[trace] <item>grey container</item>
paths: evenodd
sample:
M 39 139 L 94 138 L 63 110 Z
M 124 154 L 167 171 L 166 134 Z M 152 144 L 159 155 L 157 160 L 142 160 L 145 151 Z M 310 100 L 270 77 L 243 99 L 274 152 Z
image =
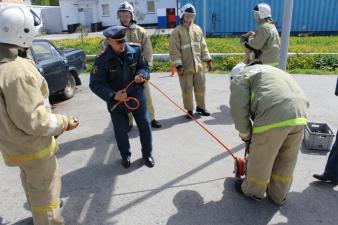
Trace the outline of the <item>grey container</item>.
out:
M 334 136 L 335 136 L 329 126 L 325 123 L 315 123 L 309 122 L 305 128 L 304 139 L 305 144 L 308 149 L 321 150 L 330 150 L 331 145 L 333 141 Z

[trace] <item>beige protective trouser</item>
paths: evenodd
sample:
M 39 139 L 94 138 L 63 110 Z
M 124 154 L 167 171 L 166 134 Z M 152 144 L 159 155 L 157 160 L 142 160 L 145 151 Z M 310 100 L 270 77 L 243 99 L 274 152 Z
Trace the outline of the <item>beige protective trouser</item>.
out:
M 184 71 L 184 72 L 183 76 L 179 76 L 179 80 L 182 93 L 184 108 L 187 110 L 191 110 L 192 112 L 194 108 L 193 99 L 193 91 L 194 91 L 196 103 L 199 108 L 205 109 L 205 81 L 206 83 L 205 75 L 203 70 L 202 70 L 195 73 L 189 72 Z
M 146 100 L 146 104 L 147 110 L 149 113 L 150 119 L 151 121 L 155 119 L 155 114 L 152 99 L 150 89 L 148 82 L 145 82 L 144 85 L 144 93 Z M 132 113 L 128 113 L 129 123 L 129 125 L 133 125 L 133 118 Z
M 292 126 L 290 127 L 275 128 L 269 131 L 262 133 L 253 135 L 250 147 L 250 153 L 248 157 L 247 172 L 241 187 L 244 194 L 248 196 L 259 198 L 264 198 L 266 192 L 275 203 L 280 204 L 284 201 L 290 188 L 292 182 L 294 170 L 299 150 L 302 142 L 304 130 L 304 126 Z
M 56 157 L 52 156 L 41 160 L 32 162 L 31 164 L 27 165 L 20 166 L 21 172 L 21 178 L 22 184 L 26 193 L 26 196 L 32 212 L 33 216 L 34 225 L 63 225 L 64 223 L 63 217 L 61 216 L 60 209 L 60 198 L 61 182 L 59 172 L 58 163 Z

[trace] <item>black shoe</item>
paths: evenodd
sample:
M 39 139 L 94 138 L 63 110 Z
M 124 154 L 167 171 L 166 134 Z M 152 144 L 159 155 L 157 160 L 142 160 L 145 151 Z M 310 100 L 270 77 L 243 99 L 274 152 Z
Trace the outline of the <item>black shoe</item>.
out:
M 60 208 L 62 208 L 64 204 L 63 203 L 62 199 L 60 199 L 59 209 Z
M 127 158 L 122 158 L 121 163 L 122 164 L 125 169 L 126 167 L 126 169 L 130 167 L 131 163 L 130 162 L 130 157 L 125 157 Z
M 187 119 L 191 119 L 191 117 L 193 117 L 193 111 L 192 110 L 187 111 L 187 115 L 186 116 Z M 189 115 L 191 115 L 189 116 Z M 192 116 L 190 117 L 190 116 Z
M 151 122 L 151 126 L 154 128 L 161 128 L 162 126 L 159 121 L 158 121 L 155 119 L 154 118 Z
M 237 179 L 235 182 L 234 187 L 235 185 L 235 189 L 238 193 L 243 194 L 243 190 L 242 192 L 241 186 L 243 181 L 242 179 Z
M 128 125 L 128 132 L 130 132 L 132 130 L 133 126 L 132 124 L 130 125 Z
M 146 166 L 150 168 L 154 167 L 155 163 L 153 157 L 151 156 L 147 157 L 143 157 L 144 162 Z
M 313 177 L 321 181 L 331 183 L 337 184 L 338 182 L 335 181 L 327 177 L 323 174 L 319 175 L 320 174 L 313 174 Z
M 196 108 L 196 111 L 200 113 L 204 116 L 210 116 L 210 112 L 208 110 L 200 108 L 198 105 Z

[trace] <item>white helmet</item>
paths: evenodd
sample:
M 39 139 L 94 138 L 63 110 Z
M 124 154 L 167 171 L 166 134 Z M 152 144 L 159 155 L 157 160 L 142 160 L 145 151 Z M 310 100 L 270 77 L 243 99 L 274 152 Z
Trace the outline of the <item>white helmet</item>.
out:
M 246 64 L 242 62 L 233 67 L 230 73 L 230 81 L 234 78 L 239 76 L 239 73 L 245 68 Z
M 15 45 L 20 47 L 29 48 L 31 45 L 34 37 L 37 33 L 37 26 L 41 23 L 40 19 L 32 10 L 25 6 L 11 5 L 13 6 L 8 6 L 0 9 L 0 43 L 10 44 Z
M 126 11 L 130 12 L 132 16 L 132 21 L 135 21 L 134 10 L 133 6 L 128 2 L 122 2 L 119 6 L 118 10 L 117 11 L 117 16 L 119 20 L 119 12 Z
M 185 5 L 180 9 L 179 10 L 179 16 L 181 20 L 183 19 L 183 15 L 186 13 L 195 14 L 196 16 L 196 10 L 194 6 L 190 3 L 189 3 Z
M 254 8 L 254 12 L 258 15 L 260 19 L 263 19 L 267 18 L 272 17 L 271 12 L 271 8 L 268 4 L 264 3 L 261 3 L 257 4 Z

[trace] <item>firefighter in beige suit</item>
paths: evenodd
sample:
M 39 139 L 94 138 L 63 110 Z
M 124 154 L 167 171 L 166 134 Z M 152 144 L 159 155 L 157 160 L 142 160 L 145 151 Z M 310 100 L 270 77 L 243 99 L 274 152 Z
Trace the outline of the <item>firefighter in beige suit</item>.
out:
M 170 37 L 170 46 L 169 51 L 171 60 L 174 66 L 176 67 L 179 78 L 182 94 L 184 107 L 188 112 L 187 118 L 193 115 L 193 92 L 194 90 L 197 106 L 195 110 L 205 116 L 209 116 L 211 114 L 206 110 L 205 101 L 205 76 L 203 63 L 206 61 L 209 71 L 212 69 L 212 62 L 201 28 L 197 25 L 193 23 L 196 13 L 194 6 L 189 3 L 183 6 L 180 10 L 181 25 L 175 28 Z
M 256 32 L 251 31 L 241 36 L 240 42 L 243 46 L 245 50 L 246 59 L 244 63 L 248 64 L 252 59 L 249 54 L 250 50 L 254 50 L 262 64 L 267 64 L 278 67 L 280 47 L 280 38 L 277 30 L 272 19 L 271 10 L 270 6 L 265 3 L 260 3 L 254 7 L 254 15 L 256 20 L 257 26 Z
M 60 213 L 60 190 L 61 184 L 57 160 L 55 154 L 58 147 L 56 142 L 54 136 L 59 135 L 64 131 L 74 129 L 78 124 L 74 118 L 62 115 L 52 114 L 49 102 L 49 95 L 48 86 L 45 80 L 36 69 L 34 62 L 29 59 L 18 57 L 18 50 L 24 51 L 31 46 L 33 38 L 36 33 L 36 26 L 40 24 L 39 18 L 29 9 L 23 6 L 8 6 L 0 10 L 0 131 L 0 150 L 7 166 L 18 166 L 21 171 L 21 179 L 24 190 L 33 215 L 33 221 L 35 225 L 45 225 L 64 224 L 63 219 Z
M 236 181 L 236 189 L 240 192 L 249 197 L 260 200 L 267 194 L 273 202 L 280 205 L 285 203 L 287 194 L 291 185 L 293 177 L 292 177 L 303 136 L 304 131 L 304 127 L 307 123 L 307 116 L 308 102 L 303 92 L 294 79 L 287 73 L 275 67 L 268 65 L 255 64 L 255 62 L 249 65 L 242 64 L 242 68 L 233 77 L 231 81 L 230 109 L 235 124 L 235 128 L 240 132 L 240 136 L 243 141 L 251 142 L 245 179 Z
M 117 16 L 120 21 L 122 26 L 127 27 L 126 33 L 126 37 L 128 44 L 136 46 L 141 47 L 142 53 L 148 62 L 151 68 L 153 63 L 153 55 L 152 44 L 149 37 L 148 37 L 145 29 L 140 26 L 136 24 L 133 6 L 127 2 L 122 2 L 119 6 L 119 8 L 117 12 Z M 151 126 L 154 128 L 161 128 L 161 125 L 159 121 L 155 119 L 155 114 L 149 85 L 146 81 L 144 84 L 144 93 L 146 98 L 147 110 L 148 110 L 151 122 Z M 133 122 L 132 112 L 128 114 L 129 120 L 129 125 L 131 130 Z M 101 49 L 103 50 L 108 46 L 107 41 L 105 38 L 101 43 Z

